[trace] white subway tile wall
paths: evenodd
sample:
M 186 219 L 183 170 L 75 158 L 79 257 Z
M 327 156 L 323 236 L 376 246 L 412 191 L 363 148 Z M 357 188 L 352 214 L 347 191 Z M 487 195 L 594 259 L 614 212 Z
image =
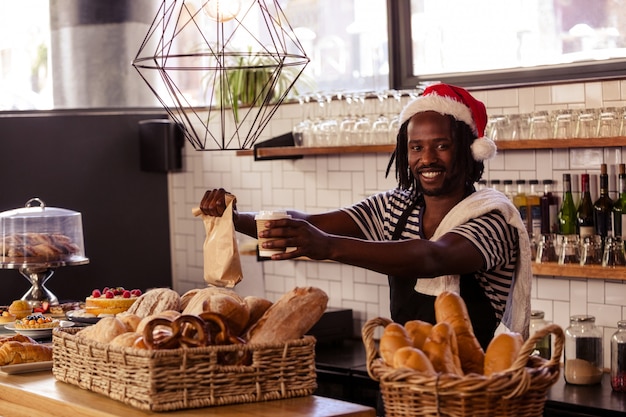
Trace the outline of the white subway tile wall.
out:
M 232 151 L 195 152 L 188 144 L 184 152 L 184 172 L 170 174 L 170 203 L 174 288 L 181 292 L 204 285 L 202 247 L 204 239 L 203 222 L 191 214 L 207 189 L 222 187 L 236 195 L 238 209 L 244 211 L 291 208 L 311 212 L 321 212 L 354 203 L 373 193 L 396 186 L 393 172 L 385 179 L 385 171 L 390 156 L 386 154 L 356 154 L 307 157 L 295 160 L 253 161 L 253 156 L 238 156 Z M 244 280 L 235 289 L 243 294 L 262 295 L 274 300 L 295 286 L 318 286 L 330 296 L 329 307 L 353 308 L 355 318 L 354 336 L 358 337 L 362 326 L 368 319 L 378 316 L 389 317 L 387 276 L 358 268 L 329 262 L 295 261 L 257 262 L 255 256 L 243 256 Z M 539 276 L 533 278 L 532 309 L 544 310 L 546 319 L 566 328 L 572 314 L 593 314 L 605 335 L 605 367 L 609 365 L 609 339 L 619 319 L 626 319 L 626 282 Z M 553 179 L 556 183 L 553 188 L 560 196 L 563 173 L 570 172 L 578 179 L 580 173 L 587 172 L 592 176 L 592 195 L 597 195 L 597 178 L 600 162 L 609 164 L 611 176 L 615 176 L 615 165 L 624 161 L 624 148 L 500 151 L 497 157 L 486 164 L 484 179 Z M 514 114 L 543 110 L 626 106 L 626 80 L 619 80 L 483 91 L 474 94 L 486 104 L 490 114 Z M 264 132 L 261 141 L 286 133 L 302 114 L 297 104 L 284 104 Z M 609 186 L 612 196 L 616 195 L 616 184 L 613 178 Z M 240 235 L 240 244 L 250 244 L 250 238 Z M 579 191 L 579 185 L 574 180 L 573 189 Z

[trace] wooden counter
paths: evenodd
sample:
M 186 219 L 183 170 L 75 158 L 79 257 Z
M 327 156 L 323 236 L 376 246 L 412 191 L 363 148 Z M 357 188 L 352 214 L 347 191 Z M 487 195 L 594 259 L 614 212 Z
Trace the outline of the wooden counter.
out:
M 260 417 L 296 417 L 303 416 L 326 417 L 375 417 L 375 410 L 369 407 L 317 396 L 311 396 L 280 400 L 166 412 L 152 412 L 139 410 L 104 396 L 56 380 L 50 371 L 43 371 L 14 375 L 0 374 L 0 416 L 7 417 L 122 417 L 147 416 L 170 416 L 201 417 L 212 416 L 245 417 L 251 416 Z

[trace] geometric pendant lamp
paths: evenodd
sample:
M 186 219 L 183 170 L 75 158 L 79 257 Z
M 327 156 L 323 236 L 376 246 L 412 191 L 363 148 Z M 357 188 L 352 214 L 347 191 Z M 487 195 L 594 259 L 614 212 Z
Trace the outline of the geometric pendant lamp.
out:
M 272 117 L 310 61 L 276 0 L 163 0 L 132 64 L 174 121 L 183 127 L 185 136 L 196 150 L 228 150 L 251 149 Z

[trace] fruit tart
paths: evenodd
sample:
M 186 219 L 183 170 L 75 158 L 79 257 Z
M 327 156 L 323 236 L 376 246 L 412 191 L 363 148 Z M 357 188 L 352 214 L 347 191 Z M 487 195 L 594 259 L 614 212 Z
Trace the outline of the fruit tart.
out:
M 5 306 L 0 308 L 0 324 L 5 324 L 13 322 L 17 319 L 16 318 L 15 314 L 13 314 L 7 309 L 9 308 Z
M 58 327 L 60 325 L 60 321 L 44 315 L 40 313 L 37 313 L 28 315 L 24 318 L 16 320 L 14 325 L 16 329 L 24 330 L 41 329 Z

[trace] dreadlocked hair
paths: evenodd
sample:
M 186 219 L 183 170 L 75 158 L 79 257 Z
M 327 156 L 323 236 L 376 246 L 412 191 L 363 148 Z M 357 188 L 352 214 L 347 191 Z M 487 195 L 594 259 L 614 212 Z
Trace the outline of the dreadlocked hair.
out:
M 455 147 L 456 153 L 455 158 L 462 172 L 466 172 L 465 181 L 465 189 L 471 189 L 474 183 L 481 179 L 484 171 L 484 163 L 473 158 L 470 146 L 477 137 L 465 122 L 457 121 L 454 117 L 447 115 L 451 120 L 451 137 L 457 146 Z M 416 180 L 413 175 L 408 164 L 408 127 L 409 119 L 402 124 L 397 134 L 396 147 L 392 154 L 386 170 L 386 177 L 388 176 L 392 165 L 395 160 L 395 175 L 398 182 L 398 187 L 402 189 L 408 189 L 415 184 Z

